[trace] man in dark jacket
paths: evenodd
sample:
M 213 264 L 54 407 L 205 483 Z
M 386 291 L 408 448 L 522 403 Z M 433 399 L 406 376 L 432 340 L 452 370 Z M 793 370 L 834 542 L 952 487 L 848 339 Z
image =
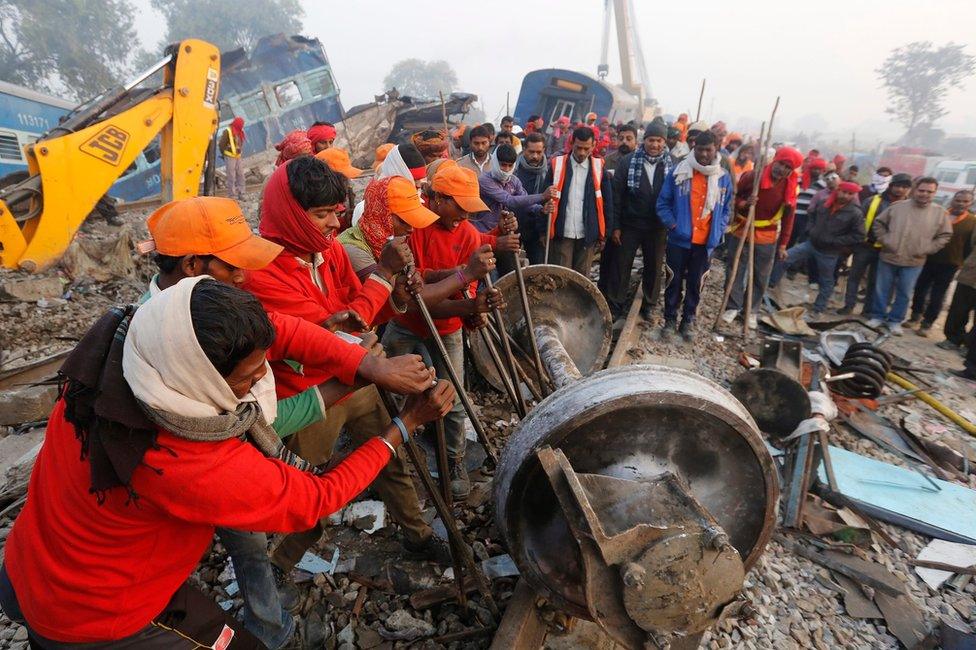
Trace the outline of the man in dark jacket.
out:
M 545 154 L 545 136 L 540 132 L 535 131 L 526 135 L 523 150 L 516 163 L 515 173 L 528 195 L 541 195 L 547 189 L 546 180 L 548 168 L 548 161 Z M 519 231 L 522 236 L 523 245 L 530 264 L 542 264 L 544 256 L 544 241 L 549 215 L 540 214 L 531 208 L 515 208 L 515 214 L 519 224 Z M 551 208 L 551 204 L 543 204 L 543 210 Z
M 549 228 L 549 259 L 551 263 L 573 269 L 588 277 L 594 254 L 602 250 L 608 230 L 612 230 L 613 206 L 610 175 L 606 169 L 604 160 L 592 155 L 595 142 L 594 131 L 588 127 L 579 127 L 573 131 L 573 145 L 571 153 L 554 158 L 545 184 L 554 186 L 554 205 Z
M 864 196 L 862 187 L 861 209 L 865 219 L 866 239 L 854 247 L 852 264 L 847 281 L 844 306 L 837 312 L 842 315 L 850 314 L 857 302 L 859 289 L 862 278 L 867 274 L 866 295 L 862 314 L 870 316 L 870 304 L 876 282 L 876 272 L 878 264 L 880 247 L 869 237 L 873 220 L 893 203 L 906 199 L 911 189 L 912 177 L 902 172 L 891 177 L 890 181 L 881 193 Z M 871 187 L 878 187 L 874 182 Z
M 626 308 L 626 301 L 633 264 L 638 248 L 642 251 L 644 261 L 642 282 L 643 302 L 641 309 L 641 318 L 648 319 L 660 296 L 667 237 L 667 230 L 658 218 L 656 203 L 665 179 L 674 164 L 665 144 L 667 128 L 663 121 L 655 120 L 646 126 L 643 142 L 639 149 L 622 157 L 615 170 L 612 183 L 614 212 L 612 242 L 620 247 L 615 268 L 607 270 L 617 276 L 611 284 L 613 289 L 608 298 L 614 318 L 621 318 Z
M 812 258 L 816 264 L 818 273 L 818 293 L 812 312 L 819 315 L 826 309 L 835 285 L 835 270 L 838 259 L 845 250 L 864 241 L 865 234 L 863 217 L 855 199 L 861 187 L 854 182 L 842 182 L 831 196 L 809 216 L 808 239 L 790 248 L 787 252 L 786 260 L 777 262 L 769 285 L 775 287 L 787 268 L 792 264 L 801 263 Z

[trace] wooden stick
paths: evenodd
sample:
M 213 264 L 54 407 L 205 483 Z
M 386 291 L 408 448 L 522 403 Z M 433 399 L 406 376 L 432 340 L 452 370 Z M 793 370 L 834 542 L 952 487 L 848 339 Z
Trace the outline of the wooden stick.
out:
M 913 566 L 921 568 L 925 568 L 950 572 L 958 574 L 969 575 L 976 575 L 976 566 L 963 567 L 935 561 L 916 559 L 909 559 L 908 563 Z
M 731 293 L 735 284 L 737 274 L 746 238 L 744 235 L 736 238 L 738 242 L 731 269 L 726 284 L 722 302 L 712 326 L 713 330 L 717 328 L 722 315 L 726 309 Z M 755 199 L 758 195 L 759 181 L 765 165 L 765 148 L 760 153 L 754 172 L 753 185 L 751 196 Z M 755 216 L 755 201 L 749 209 L 744 228 L 750 228 Z M 761 147 L 762 145 L 767 123 L 763 122 L 761 128 L 759 143 Z M 729 221 L 735 221 L 735 208 L 733 203 L 733 214 Z
M 704 77 L 702 81 L 699 99 L 696 113 L 695 122 L 699 121 L 701 113 L 702 104 L 704 92 L 705 91 L 706 79 Z
M 754 293 L 753 285 L 754 275 L 755 223 L 755 210 L 758 193 L 759 178 L 757 177 L 754 183 L 752 196 L 754 200 L 750 208 L 751 218 L 748 225 L 749 249 L 748 270 L 746 290 L 746 297 L 743 315 L 743 337 L 748 340 L 750 336 L 749 321 L 752 309 L 751 303 Z M 781 99 L 777 97 L 771 114 L 765 140 L 762 144 L 764 157 L 769 147 L 774 119 Z M 774 256 L 778 256 L 778 250 L 774 248 Z
M 443 126 L 448 145 L 448 151 L 451 159 L 455 158 L 454 154 L 453 139 L 450 132 L 445 100 L 442 91 L 438 91 L 441 103 Z

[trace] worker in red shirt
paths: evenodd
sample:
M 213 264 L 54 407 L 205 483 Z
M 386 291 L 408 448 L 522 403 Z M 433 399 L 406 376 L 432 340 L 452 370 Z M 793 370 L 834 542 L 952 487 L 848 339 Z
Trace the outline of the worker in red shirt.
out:
M 478 179 L 474 172 L 447 160 L 437 168 L 428 188 L 427 204 L 439 217 L 433 225 L 415 231 L 408 237 L 417 269 L 423 274 L 424 282 L 433 283 L 452 275 L 463 276 L 467 260 L 480 249 L 515 252 L 519 247 L 516 218 L 509 212 L 492 232 L 480 233 L 468 220 L 469 215 L 487 210 L 487 206 L 480 197 Z M 467 291 L 429 307 L 446 348 L 452 365 L 463 378 L 463 347 L 462 320 L 480 316 L 494 307 L 504 305 L 500 292 L 493 290 L 481 290 L 473 299 Z M 418 352 L 433 363 L 439 377 L 447 376 L 445 361 L 439 355 L 426 324 L 418 313 L 411 311 L 397 317 L 388 325 L 383 338 L 384 347 L 390 356 Z M 445 419 L 446 443 L 449 457 L 452 494 L 459 499 L 467 496 L 470 486 L 464 463 L 465 438 L 463 405 L 458 401 Z M 470 289 L 476 287 L 475 278 L 465 277 Z M 493 257 L 488 267 L 495 267 Z
M 347 180 L 313 156 L 294 159 L 274 171 L 264 190 L 259 228 L 263 237 L 283 246 L 283 252 L 265 268 L 247 273 L 244 288 L 256 295 L 268 311 L 276 311 L 321 324 L 345 315 L 343 330 L 360 333 L 389 319 L 394 313 L 406 311 L 408 296 L 402 271 L 413 256 L 403 238 L 394 239 L 382 248 L 373 274 L 361 283 L 337 234 L 340 214 L 345 210 Z M 316 465 L 330 459 L 339 434 L 344 428 L 356 445 L 366 441 L 391 422 L 374 385 L 359 389 L 327 409 L 323 420 L 297 431 L 285 442 L 289 449 Z M 372 486 L 403 531 L 403 545 L 410 553 L 447 564 L 451 561 L 448 548 L 422 517 L 416 489 L 403 458 L 393 458 Z M 292 360 L 272 363 L 280 399 L 288 397 L 328 378 L 327 370 L 304 366 Z M 273 551 L 272 562 L 285 578 L 306 552 L 322 535 L 321 523 L 310 530 L 286 536 Z M 282 581 L 282 593 L 287 598 L 294 588 L 288 581 Z M 391 294 L 395 283 L 403 289 Z
M 274 382 L 265 359 L 276 333 L 258 300 L 241 290 L 204 276 L 183 280 L 138 308 L 112 309 L 88 332 L 60 369 L 67 385 L 50 416 L 46 436 L 31 474 L 27 500 L 6 542 L 4 563 L 0 571 L 0 605 L 8 618 L 26 626 L 32 647 L 165 648 L 262 648 L 266 647 L 187 580 L 213 538 L 215 526 L 268 531 L 302 530 L 339 509 L 367 487 L 417 425 L 445 414 L 453 401 L 454 389 L 444 381 L 423 395 L 409 397 L 401 415 L 329 472 L 322 473 L 285 449 L 268 424 L 275 416 Z
M 272 362 L 288 359 L 313 367 L 326 369 L 333 377 L 320 385 L 311 385 L 305 390 L 277 402 L 277 415 L 271 424 L 278 436 L 285 439 L 295 432 L 322 420 L 326 409 L 358 387 L 370 383 L 399 394 L 419 393 L 431 386 L 432 374 L 418 355 L 389 358 L 367 352 L 376 342 L 376 335 L 358 345 L 343 340 L 324 327 L 294 316 L 271 312 L 267 314 L 275 330 L 275 339 L 266 356 Z M 209 275 L 223 283 L 239 287 L 244 283 L 245 271 L 264 268 L 282 252 L 283 247 L 253 234 L 236 201 L 219 197 L 198 197 L 170 202 L 156 210 L 146 221 L 159 272 L 153 277 L 140 303 L 188 278 Z M 262 532 L 234 530 L 220 527 L 217 533 L 233 564 L 244 602 L 243 617 L 244 627 L 272 650 L 290 642 L 296 625 L 290 610 L 300 604 L 297 591 L 285 588 L 279 596 L 273 569 L 269 561 L 267 536 Z M 419 206 L 419 200 L 413 191 L 414 202 Z
M 748 327 L 753 329 L 757 327 L 759 307 L 767 288 L 774 263 L 778 260 L 785 260 L 794 222 L 798 192 L 799 172 L 803 159 L 802 153 L 793 148 L 784 146 L 777 150 L 772 162 L 765 167 L 759 180 L 759 189 L 755 205 L 754 224 L 755 228 L 753 285 L 752 298 Z M 737 184 L 734 215 L 726 247 L 732 256 L 744 239 L 745 248 L 735 278 L 731 278 L 731 263 L 726 267 L 726 285 L 733 284 L 726 311 L 721 316 L 723 323 L 731 324 L 744 308 L 748 262 L 748 233 L 745 227 L 751 202 L 755 171 L 743 173 Z

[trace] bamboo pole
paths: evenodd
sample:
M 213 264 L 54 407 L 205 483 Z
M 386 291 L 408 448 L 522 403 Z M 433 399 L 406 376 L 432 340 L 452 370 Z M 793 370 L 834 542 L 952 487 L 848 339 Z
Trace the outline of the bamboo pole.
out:
M 759 180 L 757 176 L 753 189 L 753 205 L 749 207 L 752 217 L 748 225 L 749 249 L 748 272 L 744 310 L 743 327 L 743 338 L 748 339 L 750 335 L 749 322 L 752 307 L 751 303 L 754 293 L 753 285 L 754 273 L 755 223 L 755 204 L 758 197 L 758 188 Z M 770 118 L 763 148 L 763 156 L 765 156 L 770 144 L 773 124 L 778 107 L 781 98 L 777 97 Z M 775 250 L 774 255 L 779 254 Z
M 746 237 L 736 237 L 738 244 L 733 259 L 721 304 L 712 326 L 713 330 L 717 328 L 722 315 L 726 309 L 735 281 Z M 758 141 L 761 148 L 754 171 L 753 184 L 751 195 L 753 202 L 749 209 L 744 228 L 751 228 L 755 214 L 755 200 L 758 194 L 759 181 L 765 166 L 766 153 L 763 147 L 766 125 L 764 121 L 761 127 L 760 136 Z M 736 217 L 734 213 L 730 221 Z
M 701 115 L 701 111 L 704 92 L 705 90 L 706 80 L 704 77 L 702 80 L 699 99 L 696 113 L 695 122 L 699 121 Z

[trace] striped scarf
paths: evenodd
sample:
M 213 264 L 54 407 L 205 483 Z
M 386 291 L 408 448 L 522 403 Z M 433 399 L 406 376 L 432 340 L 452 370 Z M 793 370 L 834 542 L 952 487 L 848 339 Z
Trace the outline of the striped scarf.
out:
M 671 159 L 669 151 L 666 147 L 663 152 L 657 156 L 648 156 L 645 151 L 643 146 L 639 146 L 635 151 L 630 162 L 628 170 L 627 187 L 631 194 L 635 195 L 638 193 L 642 176 L 644 172 L 644 165 L 645 161 L 653 165 L 655 165 L 663 161 L 664 165 L 664 176 L 666 177 L 670 171 L 671 167 Z M 649 180 L 653 185 L 653 179 Z

